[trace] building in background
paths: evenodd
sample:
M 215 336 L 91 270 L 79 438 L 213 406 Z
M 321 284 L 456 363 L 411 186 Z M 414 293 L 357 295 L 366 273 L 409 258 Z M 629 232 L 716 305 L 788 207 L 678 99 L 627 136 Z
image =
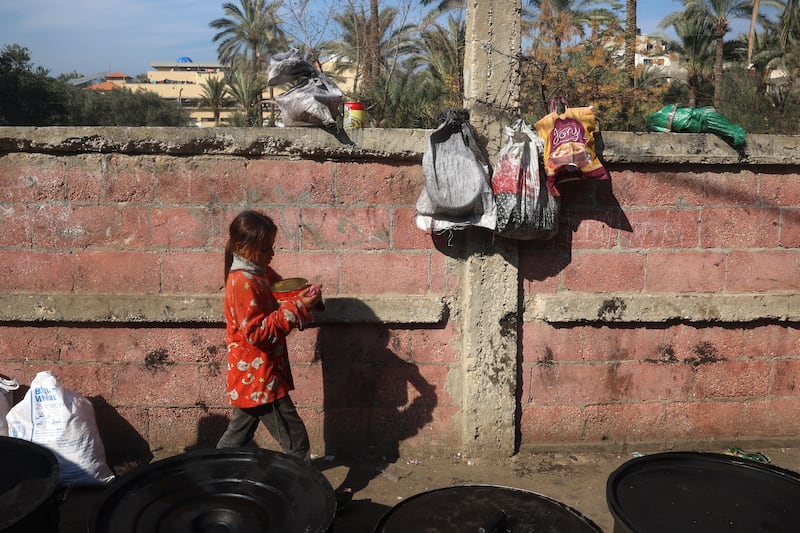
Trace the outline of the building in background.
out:
M 227 68 L 216 62 L 193 62 L 189 57 L 182 57 L 173 62 L 155 62 L 151 63 L 153 70 L 147 72 L 147 81 L 139 82 L 128 80 L 123 81 L 122 86 L 133 91 L 146 91 L 155 93 L 163 99 L 175 101 L 180 107 L 186 108 L 193 124 L 199 127 L 215 126 L 214 117 L 211 109 L 203 109 L 200 105 L 204 92 L 204 86 L 209 79 L 220 79 L 224 77 Z M 225 119 L 236 110 L 231 108 L 222 111 L 221 118 Z
M 669 41 L 662 36 L 656 35 L 650 35 L 638 33 L 636 37 L 635 60 L 635 66 L 642 66 L 671 82 L 673 79 L 686 80 L 686 69 L 681 63 L 681 56 L 670 48 Z M 624 60 L 625 50 L 623 44 L 617 39 L 607 41 L 605 46 L 612 49 L 614 56 L 621 64 Z
M 108 80 L 96 83 L 82 88 L 82 90 L 103 91 L 122 90 L 120 84 Z
M 228 69 L 224 64 L 213 62 L 194 62 L 190 57 L 181 57 L 173 62 L 151 62 L 152 71 L 134 78 L 122 72 L 98 74 L 72 79 L 69 83 L 85 90 L 101 90 L 105 91 L 125 88 L 134 92 L 139 91 L 153 92 L 163 99 L 173 101 L 178 105 L 186 109 L 190 118 L 190 126 L 203 127 L 215 126 L 213 109 L 201 106 L 206 82 L 210 79 L 223 79 Z M 288 84 L 280 87 L 271 87 L 262 94 L 262 117 L 266 126 L 273 119 L 276 125 L 282 125 L 274 98 L 288 88 Z M 242 111 L 242 107 L 228 95 L 229 105 L 220 111 L 220 125 L 227 125 L 232 115 Z M 347 91 L 355 83 L 349 72 L 345 72 L 342 84 L 338 85 Z
M 118 72 L 89 76 L 71 81 L 76 86 L 88 80 L 99 82 L 84 87 L 85 90 L 110 90 L 126 88 L 134 92 L 145 91 L 154 93 L 163 99 L 173 101 L 188 111 L 192 125 L 199 127 L 215 126 L 213 110 L 199 106 L 204 94 L 204 86 L 209 79 L 222 79 L 228 69 L 221 64 L 214 62 L 193 62 L 189 57 L 182 57 L 173 62 L 151 62 L 152 69 L 146 73 L 146 79 L 136 79 L 122 72 Z M 222 110 L 220 119 L 225 120 L 237 110 L 232 103 L 230 108 Z

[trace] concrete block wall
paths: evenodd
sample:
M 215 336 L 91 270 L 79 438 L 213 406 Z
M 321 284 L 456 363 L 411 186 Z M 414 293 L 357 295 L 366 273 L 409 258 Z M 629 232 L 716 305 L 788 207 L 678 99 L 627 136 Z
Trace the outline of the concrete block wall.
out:
M 52 370 L 64 385 L 93 399 L 102 433 L 111 455 L 126 458 L 146 450 L 179 450 L 216 442 L 230 412 L 224 393 L 226 354 L 220 295 L 223 287 L 223 252 L 229 221 L 244 208 L 259 208 L 273 217 L 280 227 L 274 267 L 286 277 L 301 276 L 322 284 L 331 312 L 315 328 L 292 332 L 290 343 L 297 388 L 293 396 L 310 430 L 315 453 L 347 447 L 396 449 L 401 441 L 425 448 L 452 444 L 455 434 L 448 423 L 457 409 L 445 386 L 449 369 L 458 359 L 450 342 L 454 328 L 435 317 L 429 325 L 413 323 L 395 313 L 385 317 L 361 297 L 399 301 L 413 308 L 416 301 L 440 303 L 448 282 L 444 259 L 412 221 L 422 172 L 418 161 L 311 160 L 221 154 L 177 156 L 163 153 L 97 152 L 84 146 L 75 153 L 49 153 L 46 149 L 5 151 L 0 157 L 0 235 L 0 285 L 6 313 L 0 327 L 0 372 L 28 385 L 38 371 Z M 159 299 L 165 307 L 199 295 L 212 298 L 215 313 L 189 315 L 165 326 L 161 314 L 133 309 L 147 299 Z M 272 446 L 271 438 L 261 429 L 259 443 Z M 343 306 L 350 319 L 337 316 L 336 309 Z M 67 301 L 42 301 L 67 295 Z
M 466 293 L 462 235 L 431 237 L 414 226 L 414 205 L 422 185 L 421 158 L 428 132 L 420 130 L 366 130 L 335 136 L 320 130 L 0 128 L 0 372 L 27 384 L 40 370 L 52 370 L 67 386 L 93 399 L 109 454 L 116 459 L 161 450 L 176 451 L 214 444 L 227 419 L 224 386 L 225 348 L 221 309 L 222 253 L 228 221 L 243 208 L 262 208 L 281 226 L 274 267 L 286 276 L 300 275 L 322 283 L 329 306 L 315 327 L 289 336 L 297 387 L 293 396 L 309 428 L 315 453 L 371 449 L 387 454 L 457 451 L 465 447 L 464 411 L 485 398 L 464 398 L 471 372 L 464 351 Z M 604 153 L 611 181 L 575 184 L 564 191 L 563 228 L 553 242 L 517 242 L 520 295 L 511 392 L 517 440 L 513 447 L 618 446 L 633 442 L 664 445 L 698 439 L 797 438 L 800 399 L 794 389 L 800 366 L 798 287 L 800 197 L 796 194 L 799 164 L 794 138 L 750 137 L 753 152 L 743 157 L 708 135 L 606 134 Z M 492 431 L 491 411 L 470 418 Z M 490 232 L 470 235 L 494 247 Z M 259 444 L 274 446 L 261 430 Z
M 565 186 L 563 222 L 566 228 L 554 242 L 521 248 L 520 269 L 526 295 L 567 308 L 584 308 L 571 316 L 544 315 L 525 322 L 522 336 L 521 441 L 528 444 L 609 442 L 674 446 L 694 442 L 727 442 L 773 438 L 795 439 L 799 432 L 800 399 L 795 389 L 800 352 L 796 306 L 785 307 L 783 297 L 794 298 L 800 285 L 800 217 L 797 167 L 781 167 L 609 164 L 613 181 Z M 695 307 L 678 303 L 689 298 L 701 303 Z

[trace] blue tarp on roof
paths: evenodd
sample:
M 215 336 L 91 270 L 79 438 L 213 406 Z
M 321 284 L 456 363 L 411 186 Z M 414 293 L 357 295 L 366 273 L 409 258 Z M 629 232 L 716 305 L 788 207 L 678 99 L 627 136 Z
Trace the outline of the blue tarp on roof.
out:
M 181 56 L 183 57 L 179 57 L 177 60 L 178 63 L 192 63 L 192 59 L 191 58 L 186 56 Z

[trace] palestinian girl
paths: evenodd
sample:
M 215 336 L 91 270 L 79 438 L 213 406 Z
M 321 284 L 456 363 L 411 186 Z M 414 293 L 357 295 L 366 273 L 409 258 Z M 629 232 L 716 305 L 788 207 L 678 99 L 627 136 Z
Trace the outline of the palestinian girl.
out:
M 320 292 L 307 289 L 294 299 L 280 304 L 272 297 L 271 284 L 282 279 L 269 265 L 273 257 L 277 226 L 268 216 L 253 210 L 246 210 L 237 215 L 230 225 L 229 236 L 225 251 L 225 290 L 224 307 L 228 353 L 227 396 L 234 409 L 229 425 L 217 444 L 217 448 L 239 447 L 248 444 L 252 439 L 261 421 L 285 453 L 306 461 L 310 460 L 310 446 L 307 431 L 289 394 L 294 388 L 285 337 L 295 328 L 302 330 L 312 319 L 311 309 L 320 299 Z

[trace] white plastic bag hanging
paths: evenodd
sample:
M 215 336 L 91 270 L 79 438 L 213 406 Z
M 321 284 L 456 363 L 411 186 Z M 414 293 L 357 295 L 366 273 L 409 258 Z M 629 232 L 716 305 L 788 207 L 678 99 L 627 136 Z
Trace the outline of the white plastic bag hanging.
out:
M 492 166 L 478 144 L 475 131 L 469 121 L 469 112 L 464 109 L 447 111 L 440 120 L 439 127 L 429 135 L 422 162 L 424 185 L 416 204 L 416 224 L 418 228 L 438 232 L 475 226 L 494 230 L 496 225 L 496 215 L 490 180 Z
M 93 406 L 87 398 L 62 386 L 51 372 L 43 371 L 36 375 L 23 399 L 8 412 L 9 436 L 26 440 L 46 447 L 55 454 L 59 462 L 61 481 L 66 484 L 92 484 L 109 482 L 115 477 L 106 463 L 105 450 L 97 428 Z
M 548 187 L 546 177 L 540 170 L 540 154 L 543 147 L 543 140 L 520 118 L 514 125 L 505 129 L 506 142 L 500 150 L 492 178 L 492 189 L 496 203 L 497 217 L 496 233 L 504 237 L 525 240 L 542 240 L 551 239 L 557 233 L 560 210 L 560 199 Z

